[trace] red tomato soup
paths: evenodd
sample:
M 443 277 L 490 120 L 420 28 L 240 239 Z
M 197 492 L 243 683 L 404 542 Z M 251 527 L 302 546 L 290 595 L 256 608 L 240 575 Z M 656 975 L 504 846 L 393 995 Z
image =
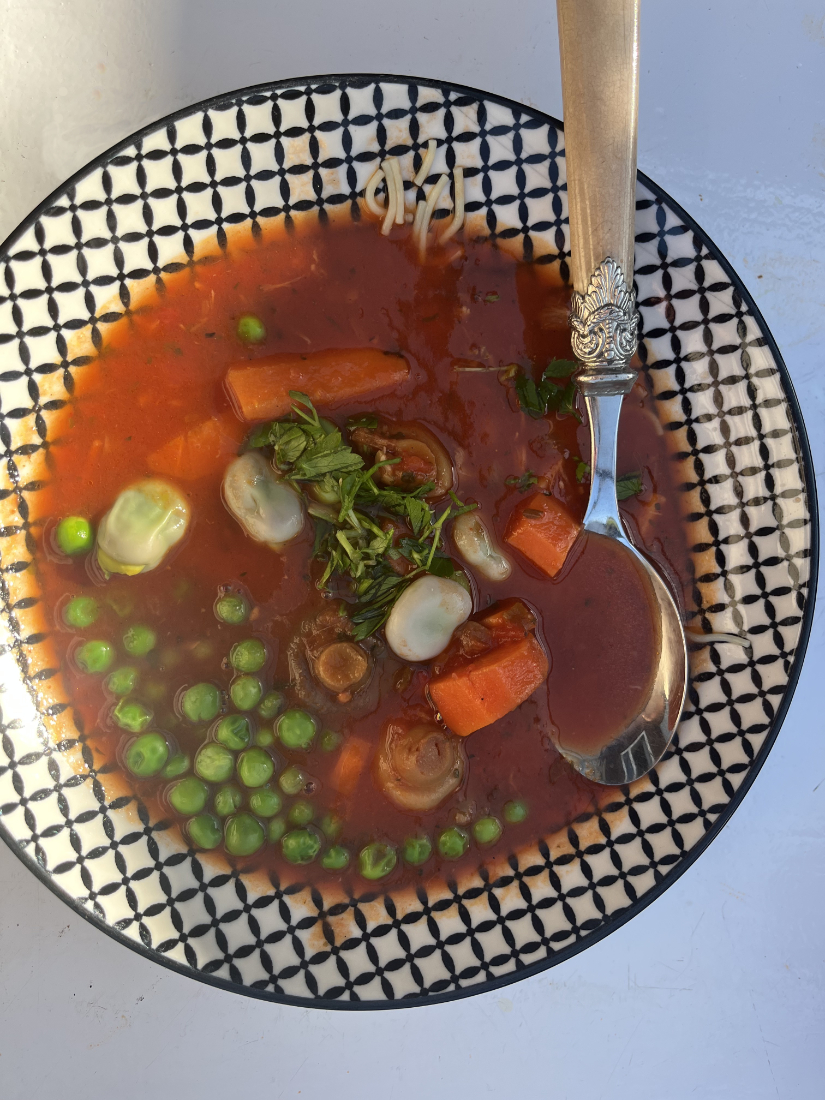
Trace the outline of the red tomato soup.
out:
M 298 222 L 296 229 L 200 261 L 141 294 L 128 317 L 112 327 L 99 357 L 77 374 L 77 393 L 56 419 L 39 573 L 68 693 L 93 749 L 122 771 L 136 795 L 178 828 L 186 845 L 290 881 L 399 884 L 466 871 L 552 833 L 606 798 L 559 755 L 556 743 L 594 743 L 628 716 L 645 684 L 656 648 L 643 585 L 598 545 L 577 536 L 589 489 L 587 430 L 573 385 L 566 317 L 569 292 L 488 243 L 434 250 L 423 265 L 401 232 L 384 238 L 375 224 Z M 690 575 L 667 447 L 642 379 L 626 399 L 618 454 L 627 495 L 621 506 L 633 536 L 681 590 Z

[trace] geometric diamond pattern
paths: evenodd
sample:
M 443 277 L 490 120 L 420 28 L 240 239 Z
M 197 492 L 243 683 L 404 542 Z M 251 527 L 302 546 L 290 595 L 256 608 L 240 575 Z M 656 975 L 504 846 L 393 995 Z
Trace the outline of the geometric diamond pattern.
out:
M 437 882 L 405 894 L 366 890 L 352 897 L 227 871 L 190 850 L 94 760 L 53 665 L 33 564 L 38 518 L 37 493 L 50 472 L 50 416 L 72 398 L 76 377 L 105 344 L 107 327 L 129 313 L 135 289 L 227 247 L 229 233 L 255 236 L 276 219 L 359 217 L 358 198 L 378 159 L 401 156 L 409 180 L 432 136 L 439 146 L 429 183 L 457 163 L 464 167 L 469 233 L 488 237 L 518 256 L 569 277 L 564 144 L 560 123 L 520 105 L 451 84 L 358 75 L 272 84 L 194 106 L 128 140 L 81 172 L 0 247 L 0 561 L 2 721 L 0 725 L 0 834 L 63 900 L 125 943 L 182 972 L 257 996 L 321 1007 L 383 1007 L 444 999 L 490 988 L 551 965 L 603 936 L 649 903 L 700 853 L 735 808 L 770 749 L 794 688 L 811 623 L 817 536 L 810 458 L 799 409 L 769 333 L 737 278 L 698 226 L 649 180 L 638 183 L 635 275 L 644 337 L 641 353 L 676 465 L 694 566 L 695 631 L 746 634 L 751 650 L 716 644 L 693 653 L 688 704 L 672 749 L 656 769 L 601 812 L 457 882 Z M 446 197 L 435 216 L 448 216 Z

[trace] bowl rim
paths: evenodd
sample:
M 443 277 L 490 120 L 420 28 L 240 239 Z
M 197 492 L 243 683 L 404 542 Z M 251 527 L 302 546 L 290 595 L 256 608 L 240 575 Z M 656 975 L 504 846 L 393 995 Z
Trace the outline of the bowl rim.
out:
M 36 860 L 21 849 L 0 820 L 0 837 L 17 857 L 53 894 L 91 925 L 149 961 L 213 987 L 271 1003 L 331 1011 L 366 1011 L 424 1008 L 493 991 L 541 973 L 574 956 L 618 930 L 656 900 L 688 870 L 718 836 L 748 793 L 770 752 L 784 722 L 797 687 L 813 625 L 819 568 L 819 513 L 813 457 L 801 409 L 787 366 L 757 304 L 724 254 L 695 219 L 661 187 L 639 170 L 636 177 L 714 251 L 717 261 L 742 298 L 766 342 L 775 363 L 792 416 L 802 462 L 810 519 L 810 575 L 798 642 L 782 700 L 756 760 L 711 828 L 664 877 L 610 922 L 554 954 L 512 972 L 464 988 L 413 999 L 385 1000 L 321 1000 L 259 990 L 207 973 L 168 957 L 119 931 L 70 896 Z M 198 111 L 279 89 L 344 82 L 393 83 L 449 90 L 523 111 L 563 132 L 563 122 L 552 115 L 508 97 L 447 80 L 387 73 L 353 72 L 292 77 L 246 86 L 196 101 L 147 124 L 98 154 L 49 193 L 0 244 L 0 258 L 7 257 L 14 245 L 65 192 L 139 140 Z

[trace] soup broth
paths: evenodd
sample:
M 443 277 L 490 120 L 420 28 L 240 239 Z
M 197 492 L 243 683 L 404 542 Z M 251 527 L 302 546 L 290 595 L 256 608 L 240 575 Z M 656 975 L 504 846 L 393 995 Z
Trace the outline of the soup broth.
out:
M 57 415 L 39 572 L 65 684 L 99 761 L 117 761 L 138 796 L 177 824 L 185 845 L 209 848 L 243 868 L 261 867 L 283 879 L 353 882 L 361 875 L 397 884 L 464 871 L 560 829 L 606 795 L 560 757 L 554 743 L 598 739 L 631 709 L 656 646 L 641 584 L 586 539 L 553 578 L 505 539 L 515 511 L 542 518 L 540 495 L 580 523 L 588 493 L 588 436 L 567 375 L 558 373 L 555 409 L 535 416 L 524 410 L 526 381 L 571 355 L 566 320 L 569 291 L 489 244 L 469 242 L 420 262 L 401 229 L 384 238 L 374 224 L 341 222 L 272 233 L 251 247 L 232 237 L 227 253 L 196 263 L 142 294 L 127 319 L 112 327 L 99 357 L 82 370 L 73 401 Z M 347 623 L 358 597 L 340 578 L 318 588 L 328 559 L 313 555 L 326 506 L 296 482 L 307 514 L 300 533 L 276 549 L 250 537 L 227 506 L 223 477 L 257 425 L 240 420 L 225 383 L 231 365 L 332 350 L 369 349 L 404 356 L 409 373 L 390 389 L 317 403 L 317 414 L 351 440 L 349 421 L 422 425 L 450 455 L 453 495 L 431 505 L 434 514 L 452 508 L 435 555 L 471 595 L 472 613 L 443 652 L 420 661 L 393 652 L 382 627 L 354 643 Z M 630 475 L 622 510 L 634 538 L 679 586 L 688 577 L 687 558 L 665 444 L 650 395 L 641 380 L 626 400 L 620 434 L 619 473 Z M 147 478 L 173 485 L 190 514 L 186 533 L 153 569 L 134 575 L 105 574 L 93 552 L 65 555 L 55 541 L 58 520 L 86 516 L 100 539 L 101 522 L 124 489 Z M 464 685 L 462 668 L 483 658 L 492 669 L 507 644 L 550 670 L 522 703 L 467 736 L 437 735 L 436 680 Z M 402 739 L 422 727 L 416 766 L 440 767 L 446 744 L 459 761 L 460 781 L 433 807 L 412 809 L 388 798 L 379 758 L 393 728 Z M 455 512 L 473 504 L 510 568 L 507 577 L 493 579 L 461 558 L 451 531 Z M 162 770 L 151 773 L 150 744 L 135 775 L 135 744 L 146 732 L 157 732 L 167 748 Z M 351 675 L 341 667 L 354 660 L 363 680 L 336 694 L 317 679 Z M 576 581 L 585 559 L 605 556 L 587 576 L 600 575 L 591 592 Z M 328 667 L 323 673 L 314 646 L 320 637 Z M 268 465 L 273 453 L 267 445 L 254 451 Z M 217 746 L 210 759 L 199 756 L 205 744 Z

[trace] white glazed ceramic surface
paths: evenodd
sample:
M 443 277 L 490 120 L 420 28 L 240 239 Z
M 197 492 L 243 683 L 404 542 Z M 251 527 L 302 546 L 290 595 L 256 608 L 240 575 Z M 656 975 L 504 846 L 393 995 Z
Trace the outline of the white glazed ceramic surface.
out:
M 206 246 L 225 246 L 227 232 L 247 234 L 287 217 L 359 216 L 359 195 L 380 157 L 399 156 L 409 180 L 430 137 L 439 142 L 430 182 L 457 163 L 465 169 L 469 233 L 491 236 L 528 261 L 551 265 L 567 278 L 567 227 L 563 133 L 555 121 L 516 104 L 448 84 L 367 76 L 322 78 L 260 87 L 195 106 L 104 155 L 38 210 L 0 250 L 0 442 L 5 460 L 0 479 L 2 601 L 0 833 L 64 900 L 125 942 L 182 972 L 256 995 L 326 1007 L 388 1007 L 478 992 L 549 966 L 609 932 L 652 900 L 696 857 L 732 812 L 767 754 L 787 708 L 810 626 L 811 556 L 817 537 L 809 503 L 810 463 L 798 409 L 770 336 L 736 277 L 697 226 L 648 180 L 638 182 L 635 273 L 644 337 L 641 354 L 676 461 L 695 573 L 696 631 L 738 633 L 751 648 L 722 644 L 696 650 L 689 699 L 672 751 L 655 770 L 600 813 L 459 883 L 439 883 L 400 898 L 371 887 L 351 899 L 228 873 L 190 850 L 131 795 L 108 796 L 51 666 L 34 565 L 38 485 L 49 476 L 50 418 L 73 394 L 75 375 L 102 344 L 141 284 L 196 261 Z

